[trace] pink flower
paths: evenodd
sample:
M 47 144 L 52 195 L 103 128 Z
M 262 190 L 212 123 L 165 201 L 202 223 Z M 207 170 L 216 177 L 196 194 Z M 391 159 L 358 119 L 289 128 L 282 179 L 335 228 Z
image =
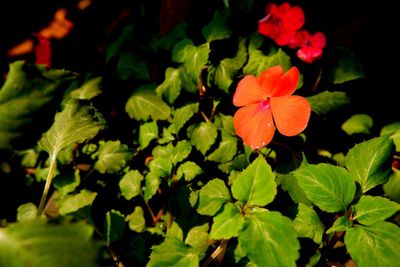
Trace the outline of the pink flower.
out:
M 292 38 L 289 43 L 289 47 L 294 48 L 300 47 L 296 54 L 301 60 L 307 63 L 311 63 L 318 59 L 322 57 L 323 49 L 326 44 L 326 36 L 321 32 L 317 32 L 312 36 L 307 30 L 303 30 L 297 32 Z
M 278 7 L 275 3 L 271 3 L 266 6 L 266 16 L 262 19 L 258 21 L 258 32 L 262 35 L 266 36 L 274 40 L 277 44 L 282 46 L 287 45 L 296 32 L 298 30 L 303 26 L 304 22 L 304 15 L 303 11 L 300 7 L 296 6 L 292 7 L 289 3 L 284 3 Z

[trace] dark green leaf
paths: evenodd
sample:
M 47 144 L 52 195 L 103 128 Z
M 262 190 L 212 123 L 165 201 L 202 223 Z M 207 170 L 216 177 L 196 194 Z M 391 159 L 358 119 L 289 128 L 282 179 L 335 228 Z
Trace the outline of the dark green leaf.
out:
M 115 210 L 111 210 L 106 213 L 105 228 L 107 245 L 109 246 L 113 243 L 121 239 L 124 233 L 125 225 L 125 221 L 124 216 L 120 212 Z
M 132 154 L 128 150 L 127 145 L 123 144 L 118 140 L 116 141 L 108 141 L 100 146 L 99 152 L 98 159 L 95 164 L 95 169 L 102 173 L 114 173 L 118 171 L 126 165 L 127 161 L 131 158 Z
M 293 201 L 297 203 L 302 203 L 308 206 L 309 206 L 313 203 L 309 200 L 304 192 L 298 184 L 296 177 L 291 173 L 287 174 L 284 174 L 278 175 L 277 179 L 277 183 L 280 185 L 283 190 L 288 192 Z
M 381 137 L 377 137 L 356 145 L 347 153 L 345 162 L 347 168 L 356 181 L 360 183 L 363 192 L 366 192 L 376 186 L 382 184 L 386 183 L 390 175 L 391 169 L 391 163 L 394 147 L 392 140 L 387 136 L 383 136 Z
M 389 178 L 388 182 L 383 185 L 383 189 L 385 193 L 386 197 L 387 196 L 398 203 L 400 203 L 400 171 L 396 169 L 395 168 Z
M 309 102 L 311 106 L 312 111 L 321 116 L 323 116 L 333 111 L 337 110 L 343 106 L 350 103 L 350 100 L 346 93 L 338 91 L 332 92 L 328 91 L 324 91 L 314 96 L 306 97 Z
M 242 229 L 245 222 L 245 217 L 241 214 L 241 210 L 234 204 L 229 202 L 224 205 L 222 212 L 218 214 L 213 218 L 213 222 L 210 233 L 210 239 L 218 240 L 221 239 L 230 239 L 233 237 L 237 237 Z
M 190 138 L 190 142 L 204 155 L 210 148 L 214 143 L 218 133 L 216 128 L 215 125 L 210 122 L 202 122 L 199 124 L 191 126 L 193 127 L 188 128 L 188 135 Z
M 68 195 L 61 200 L 59 204 L 58 202 L 59 208 L 59 212 L 62 216 L 63 215 L 74 212 L 84 207 L 92 204 L 97 195 L 97 192 L 91 192 L 85 189 L 82 189 L 78 194 L 72 195 Z
M 199 198 L 199 205 L 197 210 L 200 214 L 212 216 L 218 212 L 224 203 L 230 201 L 231 199 L 230 193 L 223 180 L 217 179 L 213 179 L 201 188 Z
M 186 38 L 187 37 L 186 32 L 187 25 L 185 24 L 179 24 L 175 26 L 173 30 L 167 33 L 160 38 L 157 43 L 157 49 L 160 49 L 168 51 L 172 50 L 173 46 L 180 41 Z
M 387 134 L 389 134 L 392 139 L 394 143 L 396 148 L 396 152 L 400 152 L 400 122 L 394 122 L 387 125 L 386 125 L 381 129 L 380 134 L 381 136 Z
M 119 59 L 116 68 L 116 73 L 119 80 L 125 81 L 130 79 L 149 80 L 150 78 L 150 73 L 147 65 L 144 60 L 139 58 L 138 56 L 131 52 L 123 52 L 119 55 Z
M 61 195 L 66 195 L 69 193 L 73 192 L 80 184 L 81 180 L 80 176 L 80 172 L 77 168 L 76 170 L 70 171 L 65 171 L 62 173 L 56 176 L 53 182 L 54 186 Z
M 354 207 L 354 214 L 353 219 L 358 221 L 360 223 L 366 225 L 371 225 L 377 222 L 382 221 L 390 217 L 398 211 L 400 210 L 400 204 L 391 201 L 385 198 L 378 196 L 362 196 L 358 203 Z
M 332 71 L 329 75 L 330 81 L 334 84 L 339 84 L 364 77 L 364 73 L 362 67 L 360 63 L 356 58 L 354 54 L 350 49 L 343 47 L 337 47 L 335 52 L 336 54 L 335 59 L 336 57 L 337 63 L 335 67 L 334 67 Z
M 119 55 L 121 53 L 123 46 L 127 44 L 128 43 L 132 43 L 134 38 L 134 29 L 133 25 L 127 25 L 129 26 L 125 26 L 125 27 L 120 35 L 119 35 L 117 40 L 116 40 L 106 48 L 105 54 L 106 56 L 106 62 L 107 62 L 112 58 Z
M 217 40 L 225 39 L 231 36 L 231 31 L 227 24 L 227 19 L 228 19 L 230 15 L 230 11 L 229 9 L 225 9 L 222 11 L 216 10 L 210 23 L 203 27 L 202 32 L 203 35 L 207 42 L 211 42 Z
M 303 237 L 312 239 L 315 243 L 319 244 L 322 242 L 322 238 L 324 233 L 324 226 L 320 220 L 317 213 L 312 208 L 300 203 L 298 206 L 298 212 L 294 221 L 293 220 L 293 225 L 298 234 L 299 237 Z
M 359 134 L 363 133 L 364 134 L 369 134 L 370 130 L 373 125 L 373 118 L 366 114 L 357 114 L 352 116 L 347 120 L 343 123 L 341 127 L 343 131 L 345 131 L 348 135 Z
M 179 95 L 181 91 L 181 86 L 180 71 L 181 70 L 170 67 L 166 69 L 165 75 L 165 79 L 156 89 L 156 93 L 160 96 L 164 96 L 168 103 L 173 104 L 176 99 Z
M 122 195 L 125 199 L 129 200 L 138 195 L 142 194 L 141 183 L 144 177 L 143 176 L 139 171 L 135 170 L 131 170 L 123 176 L 119 183 L 119 187 Z

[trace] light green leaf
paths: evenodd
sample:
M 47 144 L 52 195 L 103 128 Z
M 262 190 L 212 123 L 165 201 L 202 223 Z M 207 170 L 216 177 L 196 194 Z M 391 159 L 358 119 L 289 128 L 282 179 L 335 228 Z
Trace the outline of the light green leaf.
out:
M 213 179 L 201 188 L 199 196 L 199 205 L 197 210 L 200 214 L 212 216 L 219 211 L 223 204 L 231 200 L 230 193 L 223 180 L 218 179 Z
M 291 173 L 287 174 L 279 174 L 277 177 L 277 182 L 281 187 L 284 191 L 288 192 L 288 193 L 294 202 L 304 204 L 308 206 L 312 205 L 312 202 L 309 200 L 304 192 L 298 184 L 296 177 Z
M 64 89 L 70 84 L 75 75 L 71 72 L 63 70 L 48 70 L 43 66 L 26 63 L 22 61 L 17 61 L 9 65 L 9 70 L 4 83 L 0 90 L 0 149 L 11 149 L 15 145 L 21 146 L 22 143 L 29 143 L 34 144 L 40 136 L 44 129 L 38 126 L 48 125 L 52 119 L 53 110 L 50 105 L 58 94 L 62 94 Z
M 385 193 L 386 197 L 387 196 L 398 203 L 400 203 L 400 171 L 396 169 L 395 168 L 389 178 L 388 182 L 383 185 L 383 189 Z
M 143 176 L 139 171 L 135 170 L 131 170 L 123 176 L 119 183 L 119 187 L 122 195 L 125 199 L 129 200 L 136 196 L 140 195 L 142 194 L 141 183 L 144 177 Z
M 105 225 L 105 229 L 107 245 L 109 246 L 113 243 L 121 239 L 124 233 L 125 227 L 125 221 L 124 216 L 120 212 L 115 210 L 111 210 L 106 213 Z
M 294 221 L 293 220 L 293 225 L 298 234 L 299 237 L 303 237 L 312 239 L 315 243 L 319 244 L 322 242 L 322 238 L 324 233 L 324 226 L 320 220 L 317 213 L 315 212 L 313 208 L 307 206 L 301 203 L 298 206 L 298 212 Z
M 224 205 L 222 212 L 218 214 L 213 218 L 213 222 L 210 233 L 210 239 L 216 240 L 225 239 L 227 240 L 233 237 L 237 237 L 242 229 L 245 222 L 245 219 L 241 213 L 241 210 L 234 204 L 229 202 Z
M 376 224 L 369 226 L 360 226 L 356 225 L 355 227 L 348 230 L 345 236 L 345 243 L 352 259 L 356 262 L 357 266 L 364 267 L 373 267 L 377 266 L 382 267 L 390 267 L 397 266 L 400 261 L 400 228 L 396 225 L 386 222 L 377 222 Z
M 236 155 L 237 151 L 237 139 L 236 137 L 223 135 L 220 143 L 217 149 L 216 149 L 211 153 L 207 156 L 207 160 L 211 161 L 220 162 L 226 162 L 232 160 L 232 158 Z
M 217 127 L 219 129 L 220 129 L 223 135 L 227 136 L 231 135 L 232 136 L 236 136 L 236 133 L 234 127 L 233 120 L 233 116 L 229 115 L 225 115 L 220 113 L 215 116 L 214 123 Z
M 125 221 L 127 221 L 130 229 L 133 231 L 140 233 L 144 231 L 145 229 L 145 223 L 144 212 L 141 206 L 136 206 L 133 213 L 130 214 L 126 216 Z
M 342 216 L 337 219 L 336 219 L 334 223 L 326 232 L 328 234 L 336 232 L 339 232 L 346 231 L 352 227 L 353 223 L 351 220 L 350 222 L 346 216 Z
M 180 178 L 184 177 L 185 181 L 189 182 L 197 176 L 203 173 L 203 170 L 194 162 L 190 161 L 186 161 L 178 167 L 177 174 L 177 179 L 182 179 Z
M 191 152 L 192 146 L 189 142 L 190 141 L 183 140 L 181 141 L 179 141 L 172 151 L 171 158 L 172 163 L 175 165 L 180 162 L 187 158 Z
M 123 144 L 118 140 L 116 141 L 108 141 L 100 146 L 99 152 L 98 159 L 95 164 L 95 169 L 102 173 L 114 173 L 118 171 L 124 167 L 129 159 L 130 159 L 132 155 L 129 151 L 127 145 Z
M 54 180 L 53 183 L 54 186 L 61 195 L 67 195 L 67 194 L 72 192 L 79 186 L 81 181 L 79 168 L 71 171 L 65 171 L 57 175 Z
M 337 212 L 345 210 L 352 201 L 355 194 L 356 187 L 352 177 L 344 168 L 332 165 L 322 163 L 317 165 L 312 165 L 312 164 L 296 170 L 293 173 L 297 179 L 299 185 L 303 190 L 309 200 L 310 200 L 321 209 L 328 212 Z
M 398 211 L 400 210 L 400 204 L 397 203 L 385 198 L 378 196 L 361 196 L 359 201 L 354 207 L 354 214 L 353 219 L 356 220 L 360 223 L 366 225 L 371 225 L 377 222 L 382 221 L 390 217 Z
M 192 127 L 188 128 L 188 135 L 190 138 L 190 142 L 204 155 L 210 148 L 213 145 L 218 134 L 217 127 L 216 129 L 215 125 L 210 122 L 200 122 L 202 123 L 196 125 L 192 125 Z
M 194 104 L 189 104 L 177 109 L 174 113 L 174 114 L 171 126 L 171 132 L 177 134 L 179 131 L 184 125 L 194 114 L 198 112 L 199 104 L 200 103 L 192 103 Z
M 61 200 L 61 203 L 58 203 L 59 207 L 59 212 L 62 216 L 63 215 L 74 212 L 84 207 L 92 204 L 97 195 L 97 192 L 91 192 L 85 189 L 82 189 L 78 194 L 72 195 L 68 195 Z
M 334 84 L 339 84 L 364 77 L 364 73 L 362 67 L 360 63 L 356 58 L 354 54 L 350 49 L 343 47 L 337 47 L 335 52 L 336 56 L 335 55 L 336 61 L 336 65 L 329 74 L 330 81 Z
M 390 175 L 391 169 L 391 163 L 394 147 L 392 140 L 386 136 L 382 136 L 380 137 L 374 138 L 356 145 L 347 153 L 345 163 L 347 168 L 357 182 L 359 182 L 364 193 L 378 185 L 386 183 Z
M 274 66 L 281 65 L 285 71 L 289 70 L 292 65 L 289 56 L 280 48 L 277 50 L 273 48 L 267 56 L 260 50 L 254 49 L 249 46 L 249 59 L 247 63 L 243 69 L 243 73 L 247 75 L 250 74 L 258 77 L 262 72 L 269 68 Z
M 300 255 L 298 251 L 300 247 L 296 232 L 289 218 L 285 217 L 278 212 L 272 212 L 258 208 L 256 211 L 251 212 L 247 218 L 243 229 L 238 237 L 240 246 L 250 260 L 260 266 L 291 267 L 296 267 L 296 261 Z
M 171 174 L 172 168 L 172 163 L 170 159 L 162 157 L 156 157 L 150 161 L 149 166 L 150 172 L 151 172 L 161 177 L 167 177 Z
M 231 36 L 231 31 L 227 24 L 227 21 L 230 15 L 230 10 L 228 9 L 221 10 L 223 11 L 217 10 L 215 11 L 212 19 L 210 23 L 203 27 L 202 32 L 203 35 L 207 42 L 211 42 L 217 40 L 225 39 Z
M 56 158 L 60 151 L 75 143 L 81 143 L 94 137 L 103 128 L 102 119 L 95 109 L 87 106 L 80 106 L 77 101 L 71 100 L 66 105 L 63 111 L 56 114 L 54 123 L 48 131 L 43 134 L 41 139 L 39 142 L 39 146 L 49 153 L 51 159 Z M 95 115 L 92 115 L 93 111 Z
M 17 221 L 22 221 L 31 220 L 37 218 L 37 208 L 35 204 L 30 202 L 28 203 L 26 203 L 19 206 L 17 210 Z
M 260 156 L 255 160 L 237 177 L 233 183 L 232 188 L 232 193 L 234 198 L 243 202 L 247 205 L 253 205 L 264 206 L 272 202 L 277 192 L 277 186 L 275 182 L 275 175 L 271 169 L 270 165 L 266 161 L 262 156 Z
M 116 74 L 119 80 L 126 81 L 130 79 L 149 80 L 150 78 L 150 74 L 149 69 L 145 61 L 133 53 L 131 52 L 124 52 L 120 53 L 118 62 L 116 68 Z
M 157 139 L 158 137 L 158 129 L 157 122 L 155 121 L 150 121 L 152 122 L 147 122 L 140 125 L 139 132 L 139 144 L 141 148 L 142 149 L 146 148 L 153 139 Z
M 165 75 L 165 79 L 156 89 L 156 91 L 157 95 L 162 96 L 166 99 L 168 103 L 172 104 L 180 94 L 182 85 L 181 84 L 180 75 L 180 71 L 181 70 L 170 67 L 166 69 Z
M 209 245 L 208 231 L 209 229 L 208 223 L 205 223 L 205 224 L 191 228 L 187 235 L 186 239 L 185 240 L 185 244 L 190 245 L 198 254 L 203 256 L 203 255 L 206 251 Z
M 163 130 L 162 137 L 157 139 L 158 144 L 165 144 L 170 143 L 170 142 L 175 140 L 175 138 L 172 134 L 171 130 L 171 127 L 167 128 L 163 128 Z
M 34 267 L 52 267 L 56 266 L 63 267 L 79 266 L 92 267 L 98 266 L 97 260 L 99 244 L 95 243 L 92 239 L 93 231 L 92 227 L 81 222 L 61 225 L 51 224 L 46 224 L 44 220 L 29 220 L 23 222 L 12 224 L 4 228 L 0 228 L 0 266 L 15 267 L 27 266 Z
M 155 93 L 153 85 L 144 85 L 139 88 L 131 95 L 126 104 L 125 110 L 128 114 L 130 118 L 137 120 L 147 120 L 150 118 L 154 120 L 165 120 L 169 117 L 171 112 L 169 106 Z
M 167 230 L 166 237 L 171 238 L 171 237 L 179 239 L 181 241 L 183 241 L 183 232 L 179 225 L 174 221 L 173 221 L 171 225 Z
M 327 114 L 331 112 L 339 109 L 345 105 L 350 103 L 350 99 L 349 98 L 346 94 L 345 92 L 335 91 L 334 92 L 328 91 L 324 91 L 322 92 L 312 96 L 308 97 L 307 98 L 311 106 L 312 111 L 321 116 L 327 115 Z
M 369 134 L 370 130 L 373 125 L 373 118 L 366 114 L 357 114 L 352 116 L 342 124 L 341 129 L 347 133 L 348 135 L 359 134 L 363 133 L 364 134 Z
M 144 197 L 145 202 L 148 202 L 154 195 L 159 187 L 159 186 L 161 183 L 160 177 L 156 174 L 149 172 L 145 177 L 145 187 L 144 194 L 143 199 Z
M 89 80 L 83 83 L 80 87 L 75 89 L 69 93 L 69 97 L 76 99 L 91 99 L 98 95 L 102 93 L 101 89 L 100 88 L 102 80 L 102 77 L 97 77 Z

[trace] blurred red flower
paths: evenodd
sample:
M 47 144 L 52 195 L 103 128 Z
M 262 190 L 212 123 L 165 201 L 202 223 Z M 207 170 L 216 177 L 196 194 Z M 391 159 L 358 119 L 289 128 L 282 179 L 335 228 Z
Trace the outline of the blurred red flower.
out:
M 294 66 L 285 73 L 280 65 L 265 70 L 258 78 L 252 75 L 248 75 L 241 80 L 238 85 L 233 98 L 233 104 L 238 107 L 242 107 L 234 114 L 234 127 L 237 134 L 242 138 L 244 143 L 254 149 L 260 148 L 271 142 L 276 128 L 282 134 L 286 136 L 294 136 L 302 132 L 306 127 L 308 123 L 311 111 L 310 105 L 306 98 L 296 95 L 292 95 L 296 89 L 299 79 L 299 70 Z
M 304 22 L 304 15 L 303 11 L 300 7 L 296 6 L 292 7 L 289 3 L 284 3 L 279 6 L 273 3 L 271 3 L 266 6 L 266 16 L 262 19 L 258 21 L 258 31 L 259 33 L 272 39 L 279 45 L 287 45 L 295 33 L 303 26 Z
M 307 30 L 303 30 L 297 32 L 292 38 L 289 43 L 289 47 L 294 48 L 300 47 L 296 54 L 301 60 L 307 63 L 311 63 L 318 59 L 322 57 L 323 49 L 326 44 L 326 36 L 321 32 L 317 32 L 312 36 Z

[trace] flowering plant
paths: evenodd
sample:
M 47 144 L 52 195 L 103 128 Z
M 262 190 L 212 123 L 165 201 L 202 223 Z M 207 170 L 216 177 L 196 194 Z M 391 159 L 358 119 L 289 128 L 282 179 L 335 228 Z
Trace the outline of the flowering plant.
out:
M 70 22 L 68 15 L 71 10 L 62 8 L 63 34 L 45 35 L 46 31 L 36 31 L 38 40 L 30 54 L 12 60 L 16 49 L 9 49 L 9 64 L 0 93 L 0 219 L 0 266 L 279 266 L 395 266 L 400 260 L 400 221 L 400 172 L 398 168 L 400 145 L 400 117 L 376 114 L 378 102 L 358 101 L 357 87 L 366 86 L 367 75 L 356 53 L 336 40 L 334 34 L 321 24 L 311 24 L 314 9 L 288 3 L 230 0 L 202 3 L 171 0 L 161 2 L 158 9 L 145 2 L 116 6 L 119 12 L 106 23 L 95 21 L 88 14 L 100 16 L 112 1 L 95 2 L 80 1 Z M 97 31 L 73 32 L 81 29 L 98 29 L 102 25 L 108 35 L 99 38 Z M 87 51 L 70 45 L 82 39 Z M 77 16 L 93 27 L 74 22 Z M 162 24 L 155 26 L 154 17 Z

